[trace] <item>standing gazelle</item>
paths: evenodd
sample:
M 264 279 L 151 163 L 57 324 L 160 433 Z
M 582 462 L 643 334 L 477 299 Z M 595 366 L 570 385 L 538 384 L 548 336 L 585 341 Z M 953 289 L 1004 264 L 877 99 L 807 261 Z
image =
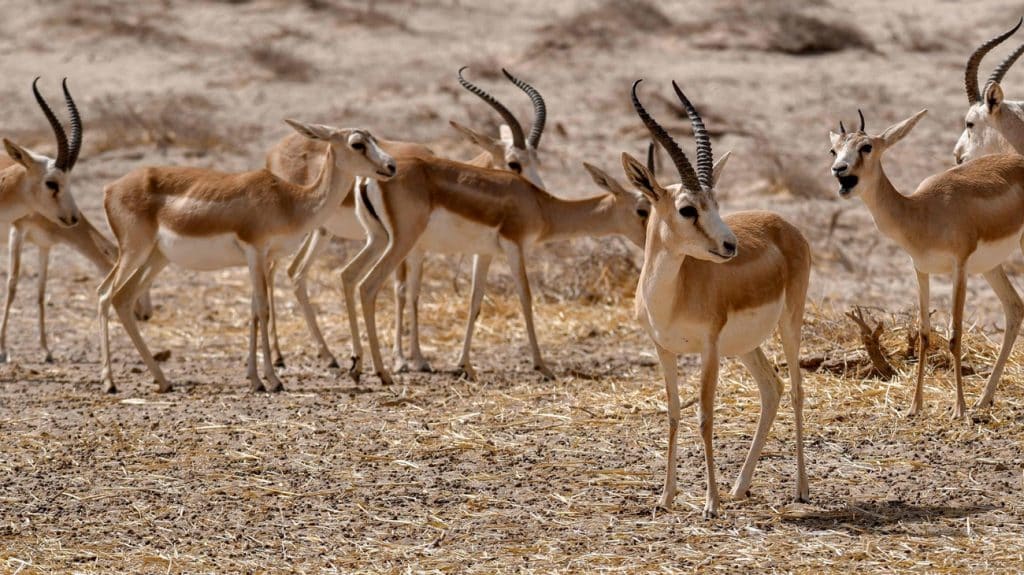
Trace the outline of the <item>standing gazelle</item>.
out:
M 676 439 L 680 417 L 677 377 L 677 356 L 688 353 L 700 353 L 702 363 L 698 420 L 705 453 L 707 488 L 704 517 L 715 517 L 720 507 L 713 454 L 713 407 L 721 356 L 738 355 L 759 386 L 761 407 L 756 434 L 731 494 L 735 498 L 747 497 L 755 466 L 777 412 L 783 385 L 760 346 L 778 327 L 789 370 L 796 431 L 796 499 L 805 502 L 809 496 L 804 464 L 802 418 L 803 397 L 799 359 L 801 329 L 811 261 L 809 246 L 799 230 L 774 213 L 759 211 L 741 212 L 720 218 L 714 189 L 728 155 L 714 165 L 709 137 L 700 116 L 676 84 L 672 84 L 691 121 L 697 148 L 696 171 L 676 142 L 645 110 L 636 93 L 640 79 L 633 84 L 632 101 L 636 111 L 656 141 L 668 152 L 679 174 L 680 183 L 663 188 L 650 170 L 626 152 L 622 164 L 630 182 L 649 198 L 654 208 L 647 230 L 644 260 L 636 293 L 636 317 L 655 344 L 665 380 L 669 419 L 667 470 L 660 506 L 671 508 L 676 492 Z
M 830 132 L 831 151 L 835 158 L 831 169 L 840 186 L 839 194 L 843 199 L 859 195 L 869 210 L 879 231 L 902 247 L 913 259 L 919 287 L 920 328 L 917 379 L 910 415 L 919 413 L 923 407 L 923 385 L 930 331 L 929 304 L 929 274 L 953 273 L 953 323 L 950 345 L 953 355 L 957 398 L 952 417 L 961 418 L 965 413 L 961 366 L 961 345 L 967 274 L 982 274 L 996 293 L 1004 308 L 1006 324 L 1002 347 L 977 407 L 990 407 L 1005 364 L 1024 317 L 1024 305 L 1000 265 L 1024 242 L 1024 156 L 1009 154 L 983 156 L 925 179 L 909 197 L 899 193 L 886 175 L 881 162 L 883 153 L 908 134 L 927 111 L 923 110 L 913 116 L 888 128 L 881 135 L 867 135 L 862 114 L 858 131 L 849 132 L 840 124 L 840 133 Z
M 394 159 L 381 149 L 369 131 L 358 129 L 339 129 L 287 120 L 294 129 L 309 138 L 328 142 L 318 178 L 308 186 L 294 185 L 264 169 L 250 172 L 229 174 L 208 169 L 173 167 L 152 167 L 136 169 L 105 188 L 104 209 L 121 251 L 117 263 L 100 287 L 99 309 L 103 363 L 102 379 L 108 392 L 116 391 L 111 375 L 108 321 L 109 308 L 112 303 L 135 346 L 158 384 L 158 392 L 172 389 L 142 338 L 130 310 L 139 295 L 169 262 L 194 270 L 213 270 L 236 265 L 241 253 L 248 264 L 253 291 L 248 370 L 253 391 L 278 391 L 284 388 L 274 372 L 268 333 L 268 262 L 295 249 L 304 236 L 321 224 L 333 207 L 339 205 L 356 177 L 387 179 L 395 174 Z M 257 328 L 261 342 L 266 388 L 257 375 L 256 357 Z
M 1008 70 L 1024 52 L 1024 43 L 1003 60 L 992 73 L 983 87 L 979 87 L 978 68 L 984 56 L 1016 32 L 1024 22 L 1023 17 L 1013 28 L 979 46 L 970 56 L 965 69 L 965 85 L 969 106 L 965 119 L 964 129 L 953 151 L 957 164 L 989 154 L 1006 153 L 1024 153 L 1024 101 L 1006 101 L 1000 83 Z

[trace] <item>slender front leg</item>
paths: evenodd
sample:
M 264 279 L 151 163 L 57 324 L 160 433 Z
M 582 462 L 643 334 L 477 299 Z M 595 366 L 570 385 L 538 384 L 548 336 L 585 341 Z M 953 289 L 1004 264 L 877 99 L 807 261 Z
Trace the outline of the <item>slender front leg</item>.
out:
M 15 297 L 20 273 L 20 259 L 24 234 L 19 225 L 15 224 L 10 226 L 9 235 L 9 255 L 8 266 L 7 289 L 2 322 L 0 326 L 0 363 L 6 362 L 8 358 L 6 339 L 10 310 Z
M 667 511 L 672 508 L 677 491 L 676 475 L 677 459 L 677 438 L 680 419 L 680 403 L 678 394 L 677 371 L 677 356 L 655 343 L 656 348 L 665 384 L 669 425 L 667 461 L 666 473 L 662 495 L 659 506 Z
M 988 408 L 992 405 L 996 388 L 1001 378 L 1005 364 L 1018 334 L 1024 317 L 1024 303 L 1007 277 L 1002 266 L 998 266 L 983 275 L 993 289 L 1003 305 L 1005 317 L 1005 329 L 1001 349 L 981 397 L 975 405 L 976 408 Z
M 253 311 L 258 323 L 261 348 L 263 355 L 263 362 L 264 378 L 268 381 L 267 391 L 274 392 L 281 391 L 285 388 L 275 373 L 269 334 L 269 310 L 267 276 L 268 275 L 266 247 L 243 244 L 243 248 L 246 253 L 252 283 Z
M 414 245 L 422 230 L 422 226 L 407 237 L 397 237 L 392 239 L 380 259 L 367 274 L 360 285 L 360 300 L 363 310 L 371 356 L 375 370 L 384 385 L 389 385 L 393 383 L 393 379 L 385 366 L 381 355 L 379 341 L 375 319 L 375 304 L 378 293 L 385 280 L 405 258 Z
M 759 346 L 752 351 L 741 356 L 740 360 L 754 378 L 758 386 L 761 406 L 756 431 L 745 461 L 731 493 L 731 498 L 738 499 L 748 497 L 753 474 L 770 429 L 775 419 L 782 391 L 782 383 L 773 366 L 764 354 Z
M 169 392 L 172 388 L 142 337 L 137 324 L 133 309 L 140 295 L 150 286 L 157 275 L 168 263 L 167 259 L 157 250 L 152 250 L 149 255 L 146 262 L 124 283 L 113 294 L 112 303 L 129 337 L 135 346 L 140 356 L 158 385 L 157 392 L 162 393 Z
M 546 379 L 551 380 L 555 379 L 555 375 L 547 366 L 542 358 L 537 339 L 534 326 L 532 306 L 532 296 L 525 265 L 525 261 L 521 246 L 513 242 L 507 242 L 504 247 L 520 301 L 526 325 L 534 369 L 542 373 Z
M 424 266 L 424 253 L 419 250 L 412 250 L 404 263 L 408 266 L 408 291 L 407 296 L 410 313 L 410 351 L 409 366 L 412 371 L 431 372 L 431 367 L 424 357 L 420 346 L 419 329 L 419 318 L 418 313 Z
M 705 343 L 702 355 L 702 368 L 698 416 L 699 428 L 704 447 L 707 483 L 706 500 L 704 514 L 705 519 L 717 517 L 719 510 L 719 499 L 713 453 L 713 417 L 715 393 L 717 385 L 720 359 L 718 354 L 717 333 L 715 338 Z
M 275 290 L 276 276 L 276 262 L 272 260 L 267 262 L 267 294 L 269 313 L 269 330 L 272 340 L 273 357 L 274 359 L 273 364 L 277 367 L 285 367 L 285 362 L 280 348 L 277 330 Z
M 954 268 L 953 305 L 953 330 L 950 342 L 950 347 L 953 357 L 956 387 L 956 403 L 953 413 L 953 419 L 963 419 L 966 415 L 966 406 L 963 388 L 961 363 L 963 319 L 966 285 L 965 262 L 958 261 Z
M 479 316 L 486 285 L 488 271 L 492 260 L 492 255 L 475 254 L 473 261 L 473 271 L 471 291 L 471 302 L 462 351 L 458 363 L 459 370 L 470 380 L 476 381 L 477 376 L 470 359 L 471 342 L 476 322 Z
M 382 227 L 377 231 L 371 231 L 364 246 L 350 262 L 342 269 L 341 276 L 346 308 L 352 341 L 352 353 L 349 374 L 358 383 L 362 368 L 362 348 L 357 315 L 355 290 L 361 280 L 373 264 L 377 262 L 386 248 L 388 241 L 387 235 Z
M 339 363 L 330 350 L 318 325 L 316 313 L 309 299 L 308 290 L 307 274 L 311 263 L 323 250 L 328 244 L 329 236 L 326 231 L 319 229 L 309 234 L 288 268 L 288 274 L 293 286 L 293 290 L 308 329 L 318 347 L 318 358 L 326 360 L 328 369 L 339 369 Z
M 797 475 L 795 501 L 802 503 L 809 502 L 809 488 L 805 465 L 803 434 L 803 412 L 804 395 L 802 387 L 802 375 L 799 363 L 799 354 L 803 321 L 805 295 L 800 300 L 799 305 L 794 305 L 786 310 L 786 315 L 780 323 L 780 332 L 782 343 L 788 366 L 790 377 L 790 393 L 794 416 L 796 451 Z
M 53 363 L 53 357 L 48 345 L 47 338 L 45 314 L 46 300 L 46 288 L 48 277 L 48 269 L 50 249 L 47 247 L 39 246 L 38 251 L 38 259 L 39 275 L 37 283 L 37 300 L 40 344 L 41 348 L 44 352 L 44 362 L 49 363 Z
M 919 289 L 919 346 L 917 376 L 913 400 L 908 415 L 913 416 L 919 414 L 923 409 L 923 388 L 928 359 L 929 339 L 931 330 L 929 308 L 930 292 L 930 278 L 928 274 L 918 271 L 916 272 Z
M 395 323 L 393 350 L 394 370 L 398 372 L 408 371 L 404 350 L 404 323 L 407 289 L 408 267 L 407 262 L 402 262 L 396 269 L 394 276 L 393 289 L 394 287 Z

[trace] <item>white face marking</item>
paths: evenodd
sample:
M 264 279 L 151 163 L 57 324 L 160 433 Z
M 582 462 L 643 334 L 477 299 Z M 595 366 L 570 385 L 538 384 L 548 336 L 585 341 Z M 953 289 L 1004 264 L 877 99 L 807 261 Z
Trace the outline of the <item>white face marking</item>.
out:
M 1013 146 L 1005 139 L 994 124 L 994 118 L 988 112 L 984 102 L 980 102 L 970 107 L 965 117 L 965 127 L 954 149 L 954 158 L 958 164 L 987 155 L 1005 153 L 1015 153 Z M 1004 102 L 1005 109 L 999 113 L 1012 113 L 1009 106 L 1005 106 L 1010 102 Z

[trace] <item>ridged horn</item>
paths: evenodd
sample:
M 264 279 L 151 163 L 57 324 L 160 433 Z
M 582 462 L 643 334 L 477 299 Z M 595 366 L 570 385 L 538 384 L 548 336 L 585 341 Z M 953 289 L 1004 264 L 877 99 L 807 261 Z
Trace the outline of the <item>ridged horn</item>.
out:
M 656 144 L 653 140 L 648 144 L 647 157 L 647 161 L 646 163 L 647 167 L 652 174 L 656 174 L 656 163 L 655 159 L 656 153 Z
M 495 98 L 485 91 L 467 80 L 463 76 L 463 71 L 469 66 L 464 66 L 458 70 L 459 83 L 467 90 L 477 96 L 493 108 L 502 118 L 512 131 L 513 139 L 513 144 L 520 149 L 526 149 L 524 134 L 521 126 L 513 114 Z
M 700 180 L 703 185 L 709 188 L 713 187 L 713 155 L 710 138 L 700 115 L 675 81 L 672 81 L 673 87 L 690 120 L 696 145 L 697 171 Z
M 980 46 L 972 53 L 967 62 L 965 72 L 965 87 L 970 105 L 975 104 L 981 100 L 981 94 L 978 81 L 978 68 L 984 56 L 990 51 L 1008 38 L 1018 30 L 1024 22 L 1024 17 L 1022 17 L 1015 26 L 1006 32 L 991 39 Z
M 539 91 L 527 83 L 519 79 L 502 67 L 503 74 L 515 85 L 523 91 L 530 97 L 533 107 L 534 113 L 534 117 L 530 132 L 526 138 L 527 142 L 532 148 L 537 149 L 546 123 L 546 106 L 544 100 Z
M 846 135 L 846 130 L 844 125 L 842 121 L 840 121 L 839 124 L 840 130 L 840 134 Z
M 682 183 L 688 190 L 696 192 L 702 189 L 697 175 L 684 152 L 675 141 L 648 113 L 639 100 L 636 89 L 643 79 L 639 79 L 634 82 L 631 90 L 633 107 L 653 137 L 668 153 L 679 174 Z
M 1016 50 L 1004 59 L 989 77 L 987 83 L 1001 83 L 1003 78 L 1012 65 L 1015 63 L 1024 52 L 1024 44 L 1021 44 Z
M 62 87 L 65 99 L 66 106 L 70 117 L 70 130 L 69 147 L 68 170 L 72 170 L 77 162 L 82 143 L 83 129 L 80 114 L 67 86 L 67 77 L 62 80 Z
M 32 88 L 35 98 L 51 126 L 57 141 L 57 149 L 56 167 L 64 172 L 68 171 L 68 161 L 69 157 L 68 140 L 65 131 L 63 127 L 39 91 L 37 85 L 40 78 L 36 77 L 32 84 Z
M 865 121 L 864 116 L 861 110 L 862 109 L 858 109 L 858 113 L 860 121 L 860 126 L 859 131 L 861 132 L 865 132 Z

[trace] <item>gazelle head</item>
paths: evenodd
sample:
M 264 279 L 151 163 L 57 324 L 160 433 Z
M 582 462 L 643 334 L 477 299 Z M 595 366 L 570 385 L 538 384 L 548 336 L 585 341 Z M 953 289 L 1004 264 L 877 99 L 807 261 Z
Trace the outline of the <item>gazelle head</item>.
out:
M 345 170 L 353 176 L 369 178 L 385 181 L 390 179 L 396 174 L 397 168 L 394 158 L 382 149 L 372 134 L 365 129 L 347 129 L 318 124 L 310 124 L 290 119 L 284 120 L 300 134 L 311 139 L 324 141 L 329 143 L 334 153 L 336 168 Z
M 69 188 L 70 173 L 77 160 L 82 140 L 82 125 L 78 111 L 67 87 L 66 77 L 63 83 L 63 91 L 71 122 L 71 137 L 70 142 L 61 124 L 38 90 L 38 76 L 32 83 L 34 96 L 51 126 L 57 141 L 57 158 L 53 159 L 24 148 L 5 138 L 3 142 L 7 153 L 13 160 L 25 168 L 25 175 L 20 190 L 27 204 L 35 211 L 52 221 L 66 227 L 76 226 L 81 216 Z
M 1017 152 L 1010 141 L 1024 145 L 1024 102 L 1006 101 L 1000 83 L 1006 73 L 1024 51 L 1024 43 L 1004 59 L 988 78 L 983 90 L 979 89 L 978 70 L 981 61 L 986 54 L 1012 35 L 1022 26 L 1023 18 L 1013 28 L 981 45 L 971 55 L 966 65 L 965 84 L 969 105 L 965 118 L 965 127 L 954 149 L 954 156 L 957 164 L 989 154 Z
M 639 247 L 643 248 L 646 238 L 646 225 L 651 213 L 651 203 L 645 195 L 626 189 L 615 179 L 599 168 L 587 162 L 583 162 L 583 166 L 590 174 L 595 184 L 611 194 L 611 206 L 608 213 L 612 222 L 610 227 Z
M 859 109 L 860 127 L 855 132 L 847 132 L 844 125 L 840 121 L 840 133 L 830 132 L 831 147 L 830 152 L 834 158 L 831 168 L 833 176 L 837 178 L 840 186 L 839 193 L 840 198 L 851 198 L 866 190 L 874 190 L 884 176 L 881 164 L 882 155 L 886 150 L 905 137 L 928 111 L 925 109 L 902 121 L 889 127 L 880 135 L 871 136 L 866 133 L 863 113 Z
M 462 67 L 458 72 L 458 78 L 461 85 L 467 90 L 480 98 L 497 112 L 505 122 L 500 128 L 500 138 L 496 139 L 482 134 L 453 121 L 449 123 L 470 141 L 490 154 L 492 159 L 492 168 L 509 170 L 520 174 L 535 185 L 543 189 L 544 185 L 538 171 L 539 160 L 537 152 L 546 121 L 546 105 L 540 93 L 529 84 L 519 79 L 504 69 L 501 70 L 507 78 L 530 97 L 534 111 L 534 117 L 529 134 L 525 136 L 521 125 L 514 115 L 502 103 L 481 88 L 466 80 L 462 74 L 466 67 Z
M 709 136 L 697 111 L 674 81 L 673 86 L 691 121 L 697 148 L 697 170 L 693 168 L 685 154 L 674 140 L 648 113 L 639 101 L 636 88 L 642 80 L 637 80 L 632 87 L 632 100 L 634 108 L 654 139 L 667 151 L 679 174 L 680 182 L 663 187 L 659 184 L 651 170 L 628 153 L 622 153 L 622 164 L 628 180 L 650 200 L 653 210 L 648 227 L 648 238 L 656 237 L 669 252 L 678 257 L 691 257 L 716 262 L 726 262 L 737 255 L 736 237 L 720 216 L 714 188 L 730 154 L 724 155 L 718 163 L 714 162 Z

